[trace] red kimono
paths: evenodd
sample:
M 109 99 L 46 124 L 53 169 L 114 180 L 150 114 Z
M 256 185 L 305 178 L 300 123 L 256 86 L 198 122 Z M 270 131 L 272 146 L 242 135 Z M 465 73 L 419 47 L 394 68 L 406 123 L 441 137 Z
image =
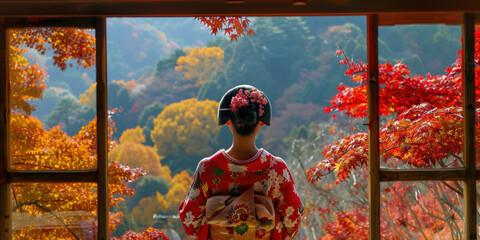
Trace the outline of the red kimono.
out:
M 289 239 L 295 236 L 302 218 L 304 207 L 300 200 L 289 170 L 285 162 L 280 158 L 275 157 L 262 148 L 256 155 L 248 160 L 240 161 L 232 158 L 222 149 L 210 157 L 202 160 L 198 165 L 188 195 L 179 208 L 179 215 L 187 235 L 195 239 Z

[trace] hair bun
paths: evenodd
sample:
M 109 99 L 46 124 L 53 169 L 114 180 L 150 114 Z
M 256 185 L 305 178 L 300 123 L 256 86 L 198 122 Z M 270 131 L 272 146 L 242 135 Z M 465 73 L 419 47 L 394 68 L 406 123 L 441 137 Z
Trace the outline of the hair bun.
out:
M 231 119 L 233 119 L 239 124 L 256 124 L 259 120 L 257 117 L 257 110 L 256 110 L 254 105 L 252 104 L 247 105 L 249 106 L 243 107 L 241 108 L 234 112 L 233 111 L 234 118 Z

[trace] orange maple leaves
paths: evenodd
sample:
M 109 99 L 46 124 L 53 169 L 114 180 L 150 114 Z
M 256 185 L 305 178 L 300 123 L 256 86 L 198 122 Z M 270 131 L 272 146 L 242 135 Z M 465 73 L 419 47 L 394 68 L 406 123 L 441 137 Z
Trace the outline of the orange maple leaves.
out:
M 69 28 L 27 28 L 10 30 L 9 73 L 11 90 L 10 141 L 11 168 L 17 170 L 82 170 L 95 169 L 97 164 L 97 126 L 95 118 L 74 136 L 69 136 L 58 126 L 45 130 L 40 120 L 30 115 L 35 109 L 31 104 L 30 100 L 41 99 L 46 88 L 45 79 L 47 75 L 45 68 L 41 68 L 35 61 L 24 57 L 28 49 L 34 49 L 41 55 L 53 51 L 54 64 L 64 71 L 67 66 L 73 66 L 72 61 L 76 61 L 78 66 L 89 68 L 95 64 L 95 38 L 89 30 Z M 65 227 L 52 229 L 47 227 L 27 226 L 19 226 L 13 233 L 13 238 L 26 238 L 34 235 L 40 239 L 78 239 L 80 235 L 86 238 L 93 238 L 96 234 L 96 224 L 95 219 L 97 204 L 96 183 L 60 183 L 44 184 L 34 183 L 12 184 L 12 189 L 14 205 L 13 210 L 24 217 L 44 218 L 51 217 L 47 222 L 54 222 Z M 146 173 L 142 169 L 130 168 L 116 162 L 111 162 L 108 167 L 109 186 L 108 191 L 109 206 L 118 206 L 119 202 L 123 200 L 122 196 L 132 196 L 135 191 L 126 184 L 135 181 Z M 122 213 L 110 213 L 110 229 L 111 233 L 122 220 Z M 108 151 L 117 143 L 110 138 L 114 130 L 114 123 L 110 121 L 109 128 Z
M 11 110 L 23 112 L 29 114 L 36 109 L 28 101 L 43 98 L 43 92 L 46 88 L 45 79 L 47 75 L 46 69 L 41 67 L 33 59 L 31 63 L 23 55 L 30 49 L 34 49 L 43 55 L 46 51 L 53 50 L 53 55 L 54 65 L 59 67 L 61 70 L 65 70 L 67 66 L 74 66 L 70 61 L 74 60 L 80 67 L 89 68 L 93 66 L 95 62 L 95 37 L 87 31 L 81 29 L 71 28 L 25 28 L 23 29 L 9 30 L 10 49 L 9 54 L 9 66 L 10 84 L 12 93 L 11 100 Z
M 76 135 L 71 137 L 61 130 L 59 126 L 47 130 L 43 129 L 40 121 L 34 117 L 16 113 L 11 116 L 11 150 L 12 168 L 18 170 L 82 170 L 95 169 L 97 164 L 96 147 L 96 119 L 93 120 Z M 27 183 L 29 184 L 16 185 L 13 189 L 16 205 L 15 209 L 18 211 L 38 214 L 43 212 L 66 211 L 84 211 L 94 216 L 97 204 L 96 183 L 61 183 L 49 184 Z M 130 168 L 117 162 L 111 162 L 108 167 L 109 187 L 108 186 L 109 206 L 116 206 L 123 200 L 122 196 L 133 196 L 134 190 L 126 184 L 137 180 L 146 173 L 141 169 Z M 118 222 L 114 216 L 110 220 L 110 226 L 114 229 Z M 68 228 L 58 230 L 57 234 L 66 233 Z M 33 228 L 28 230 L 30 233 L 40 230 Z M 24 234 L 22 231 L 14 234 Z M 43 239 L 49 239 L 46 235 Z M 109 143 L 114 144 L 110 139 Z M 109 148 L 114 147 L 110 144 Z
M 58 67 L 62 70 L 66 70 L 67 66 L 73 67 L 73 63 L 67 62 L 70 60 L 75 60 L 77 65 L 86 68 L 94 67 L 95 61 L 95 37 L 92 30 L 73 28 L 59 28 L 52 27 L 48 28 L 27 28 L 15 30 L 14 31 L 11 36 L 10 43 L 13 46 L 22 46 L 35 49 L 42 55 L 51 50 L 53 54 L 54 65 Z

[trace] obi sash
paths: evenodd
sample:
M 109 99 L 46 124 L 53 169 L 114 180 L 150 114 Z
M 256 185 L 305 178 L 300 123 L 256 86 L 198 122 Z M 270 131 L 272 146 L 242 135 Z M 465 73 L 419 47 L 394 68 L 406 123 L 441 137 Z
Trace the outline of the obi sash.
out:
M 214 196 L 207 199 L 206 206 L 206 220 L 210 227 L 210 239 L 270 239 L 270 233 L 275 225 L 275 214 L 272 200 L 267 196 L 255 194 L 253 186 L 238 197 L 226 196 Z

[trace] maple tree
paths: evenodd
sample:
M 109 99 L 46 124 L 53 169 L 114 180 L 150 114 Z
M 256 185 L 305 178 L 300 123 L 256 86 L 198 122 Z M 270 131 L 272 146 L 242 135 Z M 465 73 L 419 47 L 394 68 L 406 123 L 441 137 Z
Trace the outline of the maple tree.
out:
M 177 60 L 177 66 L 175 66 L 175 70 L 183 73 L 185 79 L 190 80 L 196 80 L 195 84 L 188 84 L 181 86 L 184 88 L 193 87 L 191 86 L 197 87 L 203 84 L 212 77 L 216 75 L 219 70 L 223 68 L 224 51 L 219 47 L 205 47 L 201 48 L 195 47 L 196 48 L 184 50 L 188 54 L 185 56 L 180 56 Z
M 381 159 L 385 166 L 396 168 L 413 168 L 452 167 L 464 166 L 463 159 L 462 71 L 462 50 L 453 65 L 445 69 L 445 74 L 435 76 L 428 73 L 425 77 L 420 75 L 411 76 L 409 68 L 401 62 L 395 64 L 387 63 L 379 65 L 379 111 L 387 120 L 380 128 L 379 138 Z M 403 182 L 389 183 L 382 191 L 382 208 L 381 229 L 382 235 L 389 239 L 462 239 L 463 211 L 460 206 L 463 193 L 463 184 L 459 182 L 441 182 L 401 183 Z M 365 194 L 359 194 L 359 189 L 366 189 L 367 155 L 367 132 L 358 132 L 343 137 L 325 147 L 322 153 L 324 158 L 307 171 L 308 182 L 316 185 L 322 179 L 329 179 L 334 182 L 328 188 L 343 187 L 355 183 L 348 195 L 357 200 L 357 204 L 345 205 L 337 212 L 333 213 L 320 208 L 315 210 L 321 215 L 329 214 L 335 216 L 323 227 L 326 232 L 323 239 L 367 239 L 366 235 L 357 235 L 369 228 L 365 208 L 368 201 Z M 338 88 L 338 93 L 332 98 L 330 107 L 326 107 L 326 112 L 337 111 L 355 119 L 367 117 L 367 65 L 361 61 L 355 62 L 348 58 L 342 50 L 338 50 L 337 55 L 344 57 L 339 63 L 349 66 L 345 73 L 356 85 L 351 87 L 341 84 Z M 477 26 L 475 33 L 475 63 L 480 62 L 480 30 Z M 480 67 L 476 64 L 475 89 L 480 89 Z M 334 206 L 338 204 L 333 198 L 329 206 Z M 476 90 L 478 104 L 480 90 Z M 476 131 L 480 131 L 480 125 L 476 123 Z M 477 133 L 475 139 L 478 144 L 480 139 Z M 476 120 L 480 119 L 480 114 L 476 112 Z
M 49 50 L 53 50 L 53 64 L 63 70 L 69 66 L 73 66 L 70 60 L 76 61 L 77 65 L 86 68 L 93 67 L 95 60 L 95 38 L 91 33 L 73 28 L 24 28 L 10 31 L 9 68 L 10 86 L 12 94 L 11 99 L 11 109 L 15 111 L 21 111 L 29 115 L 36 108 L 27 102 L 28 101 L 43 97 L 43 91 L 47 88 L 44 80 L 47 75 L 46 69 L 35 63 L 35 58 L 31 62 L 23 56 L 29 49 L 34 49 L 41 54 L 45 54 Z
M 249 28 L 250 20 L 246 17 L 236 17 L 221 16 L 217 17 L 195 17 L 195 19 L 199 21 L 209 28 L 211 32 L 211 34 L 215 35 L 219 32 L 223 32 L 232 42 L 233 40 L 237 41 L 239 37 L 244 36 L 250 36 L 255 34 L 254 30 Z

